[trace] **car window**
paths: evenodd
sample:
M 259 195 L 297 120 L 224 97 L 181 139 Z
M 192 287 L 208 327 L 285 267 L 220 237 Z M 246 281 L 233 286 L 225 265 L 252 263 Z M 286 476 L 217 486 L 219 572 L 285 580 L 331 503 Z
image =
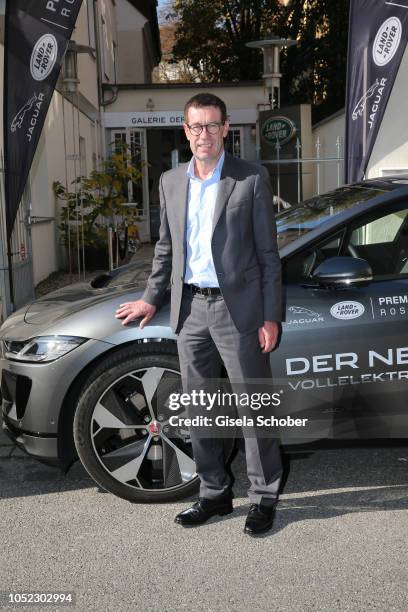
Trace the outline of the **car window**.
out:
M 393 278 L 408 274 L 408 206 L 392 212 L 385 211 L 381 216 L 360 222 L 352 226 L 349 239 L 346 244 L 347 254 L 364 259 L 369 263 L 372 269 L 374 278 L 379 279 Z
M 329 257 L 333 257 L 339 255 L 344 229 L 341 232 L 292 256 L 283 266 L 283 274 L 284 282 L 288 284 L 311 281 L 311 276 L 316 267 Z
M 373 198 L 383 193 L 383 190 L 371 187 L 357 186 L 346 186 L 335 190 L 326 194 L 309 199 L 290 208 L 277 215 L 276 220 L 278 236 L 278 246 L 281 248 L 286 245 L 309 232 L 340 213 L 347 209 L 355 206 L 359 203 Z

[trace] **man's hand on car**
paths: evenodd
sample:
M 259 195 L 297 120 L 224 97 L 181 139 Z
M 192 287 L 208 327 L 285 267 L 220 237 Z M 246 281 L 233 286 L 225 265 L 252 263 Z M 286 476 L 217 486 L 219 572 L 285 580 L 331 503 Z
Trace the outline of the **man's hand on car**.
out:
M 136 301 L 120 304 L 119 308 L 116 311 L 115 317 L 119 319 L 125 318 L 124 319 L 121 324 L 125 325 L 135 319 L 142 318 L 139 324 L 139 326 L 142 330 L 146 324 L 152 319 L 156 312 L 156 307 L 140 299 Z

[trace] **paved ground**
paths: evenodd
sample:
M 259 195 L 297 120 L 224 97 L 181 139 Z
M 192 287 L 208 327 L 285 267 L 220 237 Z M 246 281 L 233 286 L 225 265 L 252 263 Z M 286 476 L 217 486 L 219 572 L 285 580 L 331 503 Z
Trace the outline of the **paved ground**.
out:
M 187 506 L 188 502 L 154 505 L 133 505 L 98 489 L 78 463 L 66 476 L 29 458 L 16 449 L 0 433 L 0 535 L 2 546 L 0 561 L 0 591 L 73 591 L 76 595 L 76 610 L 190 612 L 291 611 L 406 611 L 408 607 L 408 446 L 398 447 L 320 451 L 294 459 L 271 534 L 255 540 L 243 535 L 242 530 L 248 508 L 245 492 L 248 485 L 242 456 L 238 454 L 233 467 L 237 478 L 235 508 L 232 515 L 193 530 L 186 530 L 174 524 L 174 515 Z M 152 250 L 149 244 L 134 256 L 150 266 Z
M 408 447 L 326 450 L 293 460 L 272 534 L 255 540 L 243 535 L 242 529 L 248 507 L 245 492 L 247 485 L 242 456 L 238 455 L 233 466 L 237 478 L 234 514 L 196 529 L 187 530 L 173 523 L 173 516 L 186 506 L 185 502 L 157 505 L 135 505 L 103 492 L 93 485 L 81 467 L 76 464 L 67 477 L 15 451 L 10 458 L 10 448 L 2 446 L 0 470 L 0 536 L 2 544 L 0 563 L 0 590 L 28 591 L 59 590 L 76 592 L 76 610 L 173 611 L 319 611 L 406 611 L 408 604 Z

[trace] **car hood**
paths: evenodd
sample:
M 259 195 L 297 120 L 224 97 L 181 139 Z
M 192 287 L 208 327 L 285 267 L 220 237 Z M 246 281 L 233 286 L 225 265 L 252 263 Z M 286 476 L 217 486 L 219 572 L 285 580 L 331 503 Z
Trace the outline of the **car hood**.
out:
M 87 337 L 102 338 L 110 325 L 120 323 L 114 320 L 114 311 L 121 302 L 138 299 L 143 292 L 139 284 L 124 285 L 119 287 L 110 287 L 95 289 L 88 283 L 82 282 L 60 289 L 32 302 L 9 316 L 0 328 L 0 338 L 12 338 L 16 340 L 22 340 L 45 333 L 50 334 L 69 334 Z
M 38 325 L 49 324 L 62 318 L 80 311 L 93 305 L 122 294 L 131 291 L 135 287 L 129 286 L 123 288 L 113 287 L 94 289 L 87 283 L 79 283 L 61 289 L 51 293 L 33 302 L 27 306 L 24 315 L 24 321 L 29 324 Z

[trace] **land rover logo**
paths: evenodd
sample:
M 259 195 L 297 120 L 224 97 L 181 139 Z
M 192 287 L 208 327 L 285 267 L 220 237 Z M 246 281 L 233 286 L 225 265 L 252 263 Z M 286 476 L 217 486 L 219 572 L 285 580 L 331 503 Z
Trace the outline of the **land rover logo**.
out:
M 390 17 L 382 24 L 377 32 L 372 49 L 373 60 L 377 66 L 383 67 L 390 62 L 398 49 L 401 40 L 402 28 L 401 21 L 396 17 Z
M 330 308 L 330 313 L 334 318 L 342 320 L 347 320 L 357 318 L 361 316 L 365 311 L 365 307 L 361 303 L 354 301 L 343 301 L 335 304 Z
M 42 81 L 46 79 L 51 72 L 55 64 L 57 58 L 58 44 L 56 38 L 51 34 L 45 34 L 39 38 L 34 47 L 31 55 L 30 64 L 30 69 L 32 77 L 37 81 Z
M 291 119 L 281 116 L 273 117 L 266 120 L 262 127 L 261 133 L 264 140 L 270 144 L 276 144 L 277 141 L 281 145 L 285 144 L 291 140 L 296 133 L 296 125 Z

